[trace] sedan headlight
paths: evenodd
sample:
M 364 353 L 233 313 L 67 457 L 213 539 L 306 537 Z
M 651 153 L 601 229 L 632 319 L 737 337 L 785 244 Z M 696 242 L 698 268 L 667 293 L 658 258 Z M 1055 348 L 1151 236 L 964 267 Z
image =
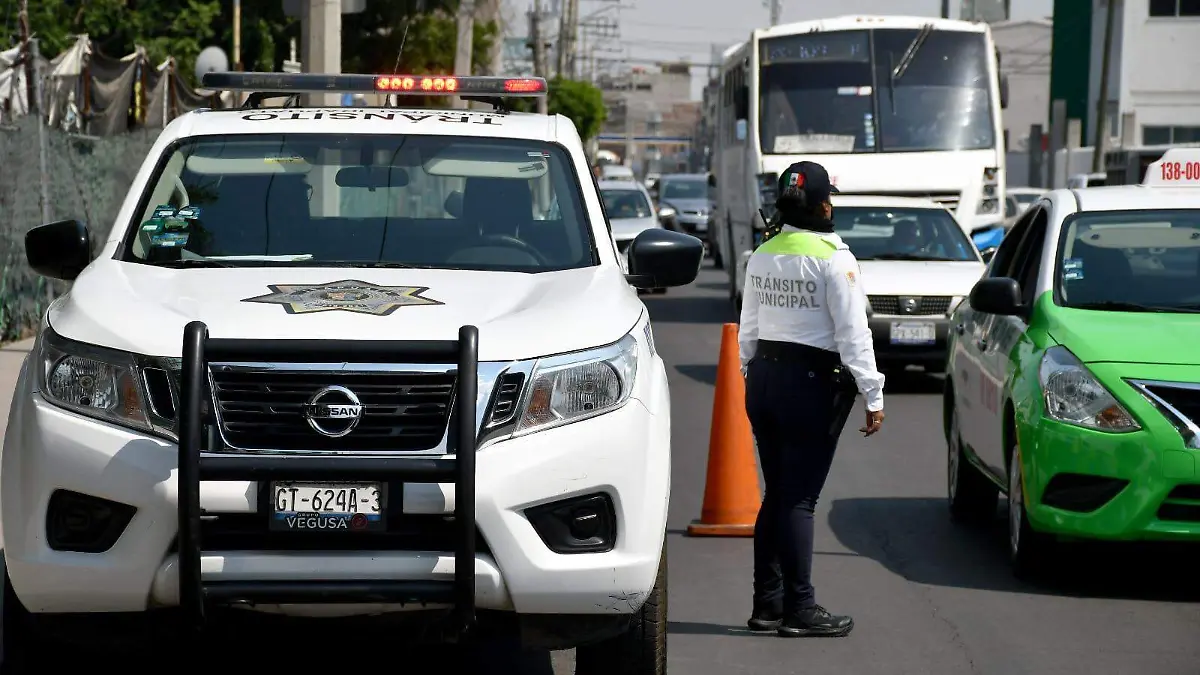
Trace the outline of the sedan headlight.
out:
M 540 359 L 534 368 L 524 407 L 515 433 L 519 434 L 567 424 L 615 410 L 627 401 L 631 393 L 636 374 L 638 358 L 638 341 L 631 333 L 612 345 L 596 349 Z
M 141 430 L 150 431 L 151 427 L 134 357 L 127 353 L 77 342 L 59 336 L 46 326 L 39 341 L 39 389 L 48 401 L 58 406 L 90 417 Z
M 1039 378 L 1044 395 L 1045 415 L 1054 420 L 1095 430 L 1115 432 L 1126 432 L 1138 430 L 1140 426 L 1129 413 L 1116 399 L 1069 350 L 1059 345 L 1048 349 L 1040 363 Z

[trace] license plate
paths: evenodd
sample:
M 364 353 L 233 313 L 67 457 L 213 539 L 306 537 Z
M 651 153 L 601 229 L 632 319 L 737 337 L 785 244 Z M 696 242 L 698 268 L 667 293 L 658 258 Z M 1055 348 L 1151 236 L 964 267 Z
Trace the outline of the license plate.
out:
M 271 484 L 272 514 L 270 525 L 271 530 L 296 531 L 377 531 L 385 529 L 381 483 L 311 483 L 277 482 Z
M 936 338 L 935 326 L 931 323 L 893 322 L 891 325 L 890 336 L 892 344 L 919 345 L 935 344 Z

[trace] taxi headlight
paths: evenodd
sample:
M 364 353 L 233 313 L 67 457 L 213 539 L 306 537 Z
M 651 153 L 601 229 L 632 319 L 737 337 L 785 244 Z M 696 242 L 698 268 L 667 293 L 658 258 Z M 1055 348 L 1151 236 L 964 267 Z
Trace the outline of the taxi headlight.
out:
M 1061 422 L 1094 430 L 1113 432 L 1127 432 L 1139 430 L 1140 426 L 1129 413 L 1116 399 L 1070 351 L 1060 345 L 1048 349 L 1042 359 L 1039 369 L 1039 377 L 1044 396 L 1044 414 L 1051 419 Z
M 38 358 L 39 389 L 45 398 L 54 405 L 91 417 L 124 426 L 147 431 L 152 429 L 146 410 L 145 401 L 133 355 L 128 353 L 73 341 L 59 336 L 46 326 L 39 341 Z
M 541 359 L 535 364 L 522 413 L 515 433 L 520 434 L 562 425 L 596 416 L 619 408 L 627 401 L 632 391 L 638 363 L 638 342 L 631 332 L 612 345 L 590 350 Z

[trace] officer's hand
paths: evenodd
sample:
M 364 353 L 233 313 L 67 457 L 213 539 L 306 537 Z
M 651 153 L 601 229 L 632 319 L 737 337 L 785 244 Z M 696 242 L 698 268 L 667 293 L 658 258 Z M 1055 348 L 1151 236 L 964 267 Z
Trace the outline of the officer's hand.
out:
M 884 412 L 881 410 L 873 412 L 868 410 L 866 413 L 866 426 L 860 429 L 860 432 L 869 437 L 879 431 L 885 418 Z

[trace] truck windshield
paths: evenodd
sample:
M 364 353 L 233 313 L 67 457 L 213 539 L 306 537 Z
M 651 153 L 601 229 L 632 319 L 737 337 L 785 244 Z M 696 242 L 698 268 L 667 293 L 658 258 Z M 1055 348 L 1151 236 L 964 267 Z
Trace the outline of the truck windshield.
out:
M 932 208 L 904 208 L 857 206 L 835 206 L 833 210 L 834 231 L 841 237 L 858 260 L 955 261 L 980 261 L 977 251 L 952 216 L 944 210 Z
M 383 135 L 262 134 L 201 137 L 184 141 L 167 152 L 144 194 L 127 241 L 125 260 L 172 267 L 292 265 L 370 267 L 412 267 L 539 272 L 597 265 L 594 243 L 571 160 L 563 149 L 548 143 L 510 139 Z
M 1087 212 L 1072 218 L 1062 229 L 1055 271 L 1058 304 L 1067 307 L 1107 311 L 1148 312 L 1200 312 L 1200 209 L 1170 211 L 1158 210 L 1101 212 Z
M 762 40 L 760 56 L 760 140 L 764 154 L 943 151 L 993 148 L 996 144 L 986 41 L 982 33 L 932 30 L 919 41 L 920 29 L 876 29 L 805 34 Z M 906 63 L 905 55 L 915 48 Z

